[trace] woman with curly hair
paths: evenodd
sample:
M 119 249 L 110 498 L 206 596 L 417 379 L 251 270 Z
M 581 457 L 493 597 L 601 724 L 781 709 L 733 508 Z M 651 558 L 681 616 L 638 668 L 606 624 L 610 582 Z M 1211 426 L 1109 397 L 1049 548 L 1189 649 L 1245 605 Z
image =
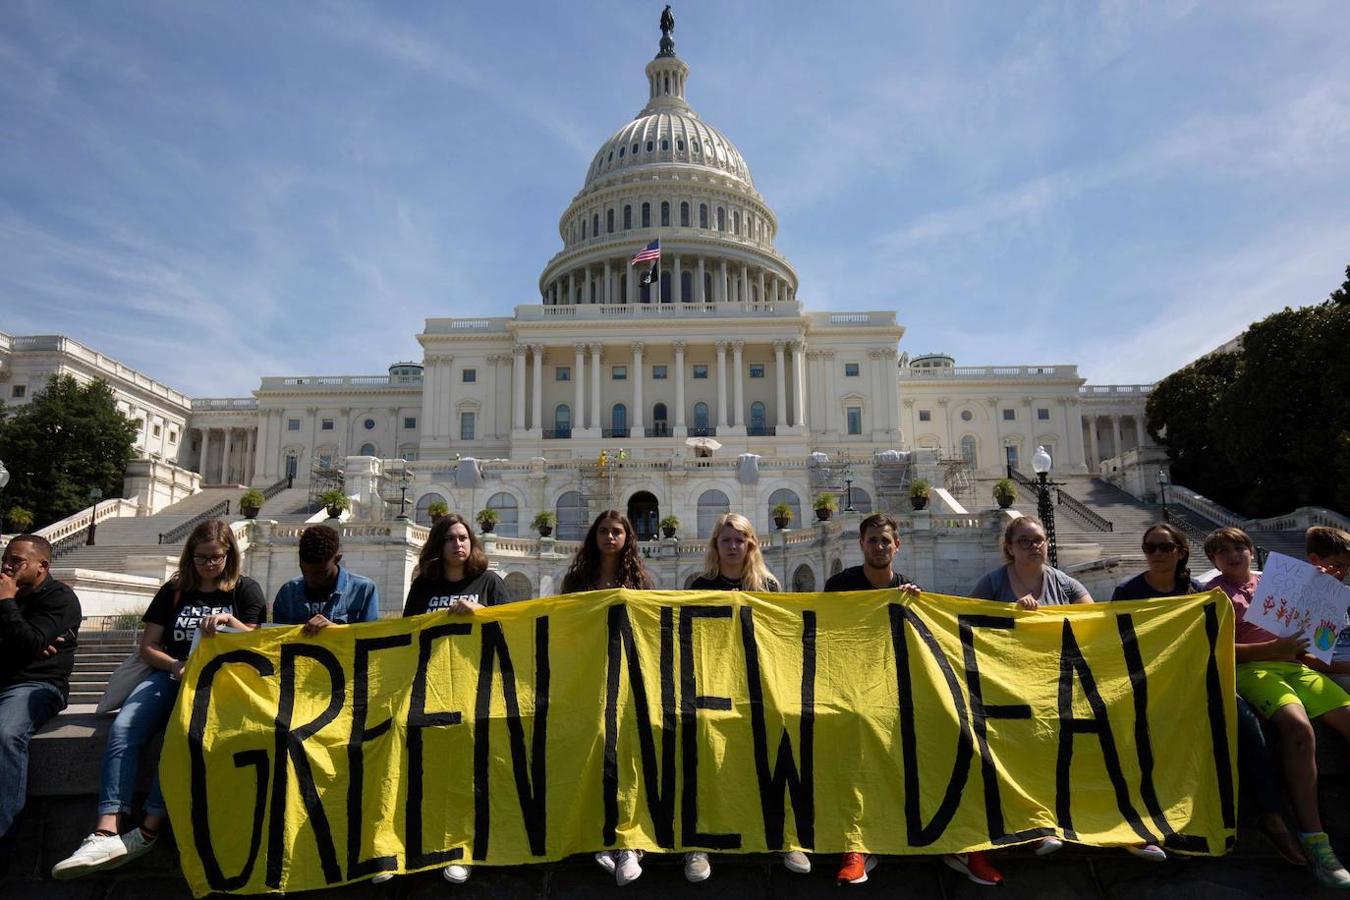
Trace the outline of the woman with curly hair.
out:
M 635 531 L 629 519 L 619 511 L 611 509 L 600 513 L 593 522 L 562 581 L 561 594 L 614 588 L 647 589 L 653 588 L 653 582 L 643 563 Z
M 690 583 L 690 589 L 759 591 L 764 592 L 777 592 L 781 589 L 778 581 L 769 571 L 764 561 L 757 535 L 749 520 L 738 513 L 727 513 L 717 519 L 706 549 L 703 574 Z

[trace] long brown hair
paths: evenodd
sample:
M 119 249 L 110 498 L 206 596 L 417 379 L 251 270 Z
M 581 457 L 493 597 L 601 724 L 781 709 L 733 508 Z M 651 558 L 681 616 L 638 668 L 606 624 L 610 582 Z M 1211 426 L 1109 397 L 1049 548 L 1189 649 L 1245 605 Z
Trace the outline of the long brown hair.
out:
M 717 541 L 724 528 L 735 530 L 745 537 L 747 545 L 740 581 L 744 589 L 752 591 L 764 591 L 776 582 L 764 561 L 759 540 L 752 524 L 746 517 L 737 513 L 727 513 L 717 519 L 705 551 L 704 577 L 717 578 L 721 573 Z
M 430 530 L 428 537 L 419 554 L 418 562 L 413 573 L 413 581 L 424 579 L 434 581 L 446 579 L 443 555 L 450 528 L 456 524 L 463 525 L 468 533 L 470 544 L 470 552 L 465 562 L 464 579 L 476 577 L 488 569 L 488 561 L 479 537 L 469 522 L 459 513 L 448 513 L 437 520 Z
M 1181 555 L 1175 567 L 1174 574 L 1174 584 L 1185 586 L 1189 591 L 1189 583 L 1191 575 L 1188 565 L 1190 553 L 1190 546 L 1188 538 L 1182 530 L 1169 523 L 1158 523 L 1149 527 L 1143 534 L 1142 542 L 1147 543 L 1150 534 L 1156 531 L 1162 531 L 1166 533 L 1171 541 L 1177 545 L 1181 551 Z
M 183 547 L 174 578 L 175 585 L 180 592 L 187 593 L 199 590 L 200 579 L 196 571 L 194 557 L 197 546 L 209 542 L 218 542 L 225 548 L 226 560 L 221 574 L 215 583 L 218 590 L 228 591 L 233 589 L 242 575 L 241 555 L 236 538 L 229 524 L 219 519 L 209 519 L 202 522 L 193 529 Z
M 633 589 L 650 589 L 654 583 L 643 563 L 634 527 L 626 515 L 617 510 L 610 509 L 602 512 L 595 518 L 562 581 L 561 593 L 570 593 L 595 589 L 601 573 L 601 554 L 598 544 L 598 529 L 603 522 L 611 520 L 618 521 L 624 529 L 625 537 L 618 565 L 619 587 Z

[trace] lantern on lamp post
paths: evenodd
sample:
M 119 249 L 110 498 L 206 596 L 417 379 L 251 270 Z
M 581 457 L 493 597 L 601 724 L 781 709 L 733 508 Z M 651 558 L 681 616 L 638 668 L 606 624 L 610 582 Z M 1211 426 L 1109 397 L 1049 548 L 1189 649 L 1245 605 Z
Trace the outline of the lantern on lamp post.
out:
M 1050 495 L 1050 490 L 1054 483 L 1047 479 L 1052 466 L 1052 457 L 1043 445 L 1037 447 L 1032 457 L 1032 466 L 1037 478 L 1038 502 L 1038 513 L 1046 533 L 1048 561 L 1052 567 L 1058 567 L 1053 505 Z

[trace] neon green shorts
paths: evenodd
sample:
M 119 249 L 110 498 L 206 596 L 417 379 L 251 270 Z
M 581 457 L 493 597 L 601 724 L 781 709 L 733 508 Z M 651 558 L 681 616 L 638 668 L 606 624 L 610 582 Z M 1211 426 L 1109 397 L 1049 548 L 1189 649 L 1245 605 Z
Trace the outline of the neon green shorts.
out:
M 1314 719 L 1341 707 L 1350 706 L 1350 695 L 1333 680 L 1332 676 L 1317 672 L 1300 663 L 1280 661 L 1256 661 L 1236 664 L 1236 691 L 1264 717 L 1268 718 L 1282 706 L 1295 703 L 1301 704 L 1309 717 Z

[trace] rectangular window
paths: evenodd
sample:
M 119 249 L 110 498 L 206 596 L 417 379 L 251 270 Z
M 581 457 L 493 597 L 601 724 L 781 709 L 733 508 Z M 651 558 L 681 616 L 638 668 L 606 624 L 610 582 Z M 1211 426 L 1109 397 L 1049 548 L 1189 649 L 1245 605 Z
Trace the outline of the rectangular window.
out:
M 321 430 L 326 431 L 330 431 L 334 430 L 334 418 L 323 418 L 321 421 Z
M 462 383 L 476 383 L 476 368 L 466 368 L 462 370 Z
M 300 419 L 296 418 L 291 418 L 287 420 L 287 431 L 300 431 Z
M 475 432 L 476 417 L 475 412 L 466 412 L 460 413 L 460 439 L 467 441 L 474 440 Z
M 616 366 L 612 366 L 612 380 L 618 381 L 621 380 L 626 380 L 627 374 L 627 366 Z
M 26 393 L 26 385 L 13 385 L 11 393 L 12 398 L 24 398 Z
M 418 451 L 414 448 L 408 448 L 402 453 L 403 459 L 410 461 L 416 461 L 418 457 L 417 455 Z
M 921 422 L 931 422 L 931 410 L 919 410 L 918 415 L 918 420 Z
M 708 366 L 705 364 L 696 364 L 692 366 L 693 373 L 692 378 L 698 380 L 706 380 L 708 377 Z
M 667 380 L 667 365 L 654 365 L 652 368 L 652 376 L 653 380 Z
M 557 366 L 555 369 L 555 381 L 562 382 L 567 382 L 571 381 L 571 371 L 570 366 Z
M 860 373 L 860 367 L 859 363 L 845 363 L 844 368 L 845 369 L 844 373 L 846 377 L 858 377 Z
M 171 430 L 168 436 L 169 443 L 173 444 L 177 442 L 177 436 L 175 431 Z
M 1002 419 L 1005 421 L 1015 421 L 1015 409 L 1002 409 Z
M 404 417 L 403 422 L 403 426 L 405 430 L 409 430 L 416 429 L 417 425 L 417 417 Z
M 1037 408 L 1037 418 L 1041 421 L 1046 421 L 1050 420 L 1050 410 L 1047 408 Z
M 331 468 L 333 458 L 331 454 L 326 453 L 320 455 L 319 458 L 320 467 L 324 469 Z
M 162 431 L 162 427 L 157 424 L 153 428 L 153 436 L 157 437 L 161 436 Z
M 860 435 L 862 432 L 862 407 L 851 406 L 847 408 L 847 433 L 851 435 Z
M 753 379 L 761 379 L 765 377 L 765 364 L 749 364 L 749 377 Z

